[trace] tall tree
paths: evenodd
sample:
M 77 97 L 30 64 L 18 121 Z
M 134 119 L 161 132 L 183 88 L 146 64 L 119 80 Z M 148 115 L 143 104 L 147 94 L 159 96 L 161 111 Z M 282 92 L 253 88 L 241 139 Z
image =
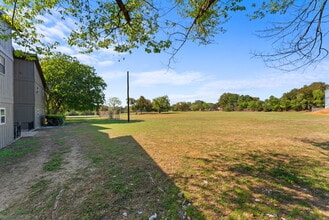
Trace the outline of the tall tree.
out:
M 152 105 L 155 110 L 159 113 L 163 112 L 164 111 L 168 111 L 170 108 L 170 101 L 168 96 L 166 95 L 167 96 L 163 96 L 153 99 Z
M 248 107 L 249 109 L 249 104 L 251 101 L 255 101 L 259 100 L 259 98 L 255 98 L 248 95 L 240 95 L 238 99 L 238 110 L 241 111 L 245 110 L 249 110 Z
M 238 94 L 230 93 L 225 93 L 221 95 L 218 101 L 218 106 L 225 111 L 233 111 L 237 110 L 239 96 Z
M 140 98 L 136 100 L 135 107 L 136 111 L 140 111 L 141 113 L 146 111 L 151 111 L 152 107 L 152 105 L 151 101 L 147 99 L 143 96 L 140 96 Z
M 265 100 L 263 105 L 264 107 L 264 111 L 280 111 L 280 99 L 274 96 L 270 96 L 269 98 Z
M 312 106 L 319 107 L 324 107 L 324 93 L 328 85 L 323 82 L 314 82 L 309 85 L 306 85 L 299 89 L 295 88 L 288 92 L 283 94 L 281 98 L 281 103 L 283 99 L 284 100 L 286 101 L 285 108 L 284 110 L 292 109 L 297 111 L 304 110 L 311 110 Z M 290 106 L 286 106 L 289 102 Z
M 325 104 L 325 100 L 324 102 L 325 96 L 325 91 L 324 91 L 320 89 L 315 89 L 317 90 L 313 90 L 312 95 L 313 93 L 313 100 L 312 104 L 316 107 L 323 107 Z
M 45 58 L 40 61 L 47 84 L 46 98 L 47 100 L 47 109 L 48 113 L 62 113 L 68 110 L 97 110 L 105 100 L 103 91 L 106 87 L 106 84 L 101 77 L 97 76 L 94 68 L 80 63 L 77 59 L 63 54 L 57 54 L 54 56 Z
M 166 1 L 144 0 L 104 0 L 100 1 L 82 0 L 40 0 L 36 1 L 24 0 L 3 0 L 0 9 L 7 14 L 0 13 L 0 18 L 8 23 L 12 29 L 11 37 L 15 38 L 17 43 L 23 46 L 27 46 L 37 51 L 46 46 L 37 34 L 35 25 L 43 22 L 41 15 L 50 14 L 55 10 L 59 12 L 63 20 L 67 18 L 73 19 L 76 26 L 67 38 L 70 45 L 76 45 L 83 48 L 88 52 L 102 48 L 112 47 L 119 52 L 132 52 L 133 49 L 141 47 L 148 53 L 152 52 L 156 53 L 169 48 L 173 57 L 188 40 L 202 44 L 208 44 L 212 42 L 216 34 L 225 32 L 223 25 L 236 11 L 245 11 L 251 15 L 251 19 L 261 19 L 268 15 L 286 15 L 281 22 L 273 23 L 273 26 L 263 32 L 262 37 L 273 38 L 274 46 L 274 53 L 258 53 L 270 66 L 288 69 L 295 69 L 321 60 L 329 54 L 325 41 L 328 32 L 326 24 L 328 20 L 327 0 L 310 0 L 303 3 L 296 0 L 265 0 L 261 1 L 233 0 L 224 1 L 216 0 L 180 0 Z M 1 31 L 0 35 L 5 32 Z
M 115 108 L 120 106 L 122 104 L 121 100 L 117 97 L 110 97 L 108 101 L 109 107 L 115 109 Z
M 129 98 L 129 100 L 127 100 L 127 105 L 129 101 L 129 105 L 132 111 L 135 111 L 136 109 L 135 104 L 136 106 L 136 99 L 132 98 Z M 127 106 L 128 108 L 128 105 Z M 128 109 L 127 110 L 128 112 Z
M 175 104 L 172 106 L 173 111 L 189 111 L 190 109 L 191 103 L 189 102 L 179 102 Z
M 204 101 L 200 100 L 196 100 L 196 101 L 192 103 L 190 107 L 192 111 L 203 111 L 204 109 L 204 105 L 203 107 Z

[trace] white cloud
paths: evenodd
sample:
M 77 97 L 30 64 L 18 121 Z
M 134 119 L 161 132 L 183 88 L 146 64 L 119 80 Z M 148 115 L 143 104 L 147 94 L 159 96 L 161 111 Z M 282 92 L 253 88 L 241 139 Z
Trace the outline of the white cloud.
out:
M 46 43 L 52 43 L 58 41 L 61 45 L 57 47 L 56 51 L 60 51 L 69 55 L 73 55 L 80 58 L 82 62 L 87 62 L 85 63 L 91 64 L 94 59 L 89 60 L 85 58 L 89 56 L 92 57 L 100 57 L 101 61 L 100 65 L 107 66 L 114 64 L 112 61 L 108 61 L 104 62 L 106 57 L 108 59 L 109 55 L 116 56 L 119 54 L 113 50 L 115 48 L 104 49 L 100 49 L 90 54 L 83 55 L 77 54 L 85 49 L 74 46 L 68 46 L 67 39 L 71 32 L 77 28 L 76 22 L 70 17 L 65 17 L 65 20 L 61 19 L 61 15 L 56 11 L 51 11 L 53 13 L 42 16 L 37 17 L 45 22 L 36 26 L 38 33 L 44 35 L 42 41 Z
M 114 54 L 115 55 L 119 55 L 119 53 L 115 51 L 114 52 L 114 47 L 111 47 L 107 49 L 106 48 L 102 48 L 95 52 L 95 53 L 99 53 L 97 54 L 103 56 L 108 56 L 110 53 L 110 55 Z M 124 55 L 129 53 L 120 53 L 120 55 Z
M 132 84 L 142 86 L 166 85 L 176 85 L 174 86 L 186 85 L 197 82 L 202 81 L 202 74 L 197 72 L 193 72 L 177 73 L 173 71 L 159 70 L 155 71 L 136 73 L 132 75 Z
M 56 51 L 69 55 L 77 54 L 77 52 L 75 48 L 70 46 L 61 45 L 56 47 Z
M 63 25 L 60 25 L 58 24 L 54 26 L 50 26 L 40 25 L 38 27 L 38 32 L 44 35 L 48 42 L 54 39 L 59 40 L 63 39 L 65 38 L 67 33 L 63 30 Z M 44 38 L 43 40 L 45 40 Z
M 52 14 L 48 14 L 44 16 L 39 16 L 38 18 L 44 21 L 43 22 L 43 23 L 37 25 L 37 29 L 40 34 L 44 35 L 43 41 L 48 42 L 54 42 L 55 40 L 60 41 L 62 41 L 67 38 L 72 29 L 76 28 L 75 24 L 74 26 L 74 21 L 70 18 L 63 20 L 60 18 L 60 14 L 58 12 L 54 11 L 53 10 Z
M 97 64 L 103 67 L 106 66 L 112 66 L 114 63 L 114 61 L 110 60 L 104 60 L 106 61 L 101 61 Z
M 172 94 L 168 94 L 172 103 L 176 103 L 180 101 L 188 101 L 192 102 L 196 100 L 202 100 L 208 102 L 216 102 L 222 93 L 229 92 L 250 95 L 260 97 L 263 101 L 271 95 L 279 97 L 285 92 L 287 92 L 294 88 L 299 88 L 305 85 L 308 85 L 313 82 L 319 81 L 323 81 L 327 83 L 325 79 L 328 79 L 327 73 L 329 70 L 329 62 L 324 62 L 315 69 L 298 72 L 278 72 L 270 69 L 268 73 L 259 74 L 253 77 L 242 78 L 239 80 L 217 80 L 213 81 L 209 78 L 204 81 L 194 90 L 186 90 L 186 87 L 180 91 L 176 91 L 172 90 Z
M 76 54 L 72 54 L 71 56 L 75 57 L 82 63 L 90 66 L 94 66 L 98 64 L 99 61 L 97 56 L 94 56 L 90 54 L 84 54 L 78 53 Z
M 324 79 L 324 75 L 321 72 L 316 71 L 309 73 L 283 72 L 279 72 L 259 75 L 253 78 L 249 78 L 237 80 L 219 80 L 205 84 L 200 89 L 200 91 L 218 90 L 225 91 L 244 91 L 252 89 L 272 89 L 285 87 L 289 87 L 292 89 L 296 87 L 300 87 L 306 84 Z
M 100 75 L 104 80 L 122 79 L 124 79 L 125 81 L 126 77 L 126 72 L 114 71 L 107 72 L 109 71 L 105 72 L 101 72 Z

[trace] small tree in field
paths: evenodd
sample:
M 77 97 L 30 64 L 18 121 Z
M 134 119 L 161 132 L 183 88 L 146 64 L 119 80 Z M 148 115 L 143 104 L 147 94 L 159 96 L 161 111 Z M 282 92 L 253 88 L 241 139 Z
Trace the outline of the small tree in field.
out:
M 110 119 L 113 119 L 114 114 L 117 114 L 118 109 L 122 103 L 119 98 L 115 97 L 110 97 L 108 102 L 109 106 L 109 115 Z
M 163 96 L 153 99 L 152 105 L 154 110 L 155 109 L 158 113 L 160 113 L 164 111 L 168 111 L 170 108 L 170 101 L 168 96 L 166 95 L 167 96 Z
M 115 108 L 120 106 L 122 103 L 120 99 L 116 97 L 110 97 L 108 103 L 110 108 L 116 109 Z
M 144 111 L 151 111 L 152 107 L 152 105 L 151 101 L 147 99 L 143 96 L 140 96 L 140 98 L 136 100 L 135 107 L 136 112 L 139 111 L 142 113 Z

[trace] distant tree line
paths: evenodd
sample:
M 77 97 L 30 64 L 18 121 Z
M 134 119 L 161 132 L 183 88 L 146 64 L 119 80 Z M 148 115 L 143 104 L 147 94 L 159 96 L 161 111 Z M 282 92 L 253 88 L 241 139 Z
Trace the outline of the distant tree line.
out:
M 309 85 L 306 85 L 298 89 L 295 88 L 288 92 L 283 94 L 281 98 L 271 96 L 263 101 L 258 97 L 253 97 L 249 95 L 241 95 L 233 93 L 223 93 L 219 98 L 217 103 L 205 102 L 201 100 L 197 100 L 193 102 L 186 102 L 184 101 L 175 103 L 171 107 L 169 98 L 167 95 L 155 98 L 151 100 L 141 96 L 137 99 L 131 98 L 129 99 L 131 111 L 141 114 L 147 112 L 158 112 L 158 113 L 170 111 L 216 111 L 220 110 L 225 111 L 288 111 L 309 111 L 313 108 L 323 108 L 325 104 L 324 102 L 325 98 L 325 91 L 329 86 L 322 82 L 315 82 Z M 109 98 L 109 106 L 110 108 L 115 106 L 123 111 L 128 110 L 121 107 L 121 101 L 115 97 Z M 100 110 L 107 110 L 108 106 L 103 106 Z
M 159 112 L 157 113 L 165 112 L 169 111 L 171 109 L 169 97 L 166 95 L 163 96 L 155 98 L 151 101 L 152 100 L 147 99 L 143 96 L 139 96 L 141 97 L 137 99 L 131 98 L 129 98 L 130 110 L 134 112 L 142 114 L 144 112 Z M 124 111 L 128 109 L 126 109 L 121 107 L 121 101 L 116 97 L 111 97 L 109 100 L 108 107 L 107 105 L 103 105 L 100 109 L 100 111 L 107 111 L 115 109 L 120 109 L 120 111 Z
M 151 100 L 147 99 L 143 96 L 139 96 L 141 97 L 137 99 L 131 99 L 130 98 L 131 110 L 136 112 L 137 113 L 150 112 L 155 111 L 159 113 L 164 112 L 166 112 L 170 110 L 175 111 L 214 111 L 218 110 L 218 104 L 212 103 L 207 103 L 203 101 L 199 100 L 197 100 L 193 103 L 189 102 L 179 102 L 171 106 L 170 101 L 168 96 L 163 96 L 156 98 L 151 101 Z
M 218 110 L 218 104 L 212 103 L 208 103 L 201 100 L 197 100 L 194 102 L 179 102 L 173 105 L 172 108 L 173 111 L 214 111 Z
M 144 96 L 140 96 L 140 98 L 136 99 L 130 98 L 131 110 L 136 112 L 137 113 L 149 112 L 154 111 L 159 112 L 157 113 L 165 112 L 169 111 L 171 107 L 169 97 L 166 95 L 165 95 L 153 99 L 152 101 L 148 99 L 147 100 Z
M 314 107 L 320 108 L 324 107 L 325 90 L 329 86 L 322 82 L 315 82 L 298 89 L 293 89 L 288 92 L 283 94 L 281 98 L 271 96 L 267 99 L 265 101 L 261 101 L 258 97 L 254 97 L 247 95 L 242 95 L 231 93 L 225 93 L 221 95 L 218 101 L 218 106 L 224 111 L 287 111 L 292 110 L 297 111 L 310 110 Z

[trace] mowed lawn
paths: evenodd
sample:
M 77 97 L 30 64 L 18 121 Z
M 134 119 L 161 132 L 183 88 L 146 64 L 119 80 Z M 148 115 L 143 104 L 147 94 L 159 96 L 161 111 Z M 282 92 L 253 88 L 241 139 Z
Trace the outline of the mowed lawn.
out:
M 131 115 L 131 123 L 126 123 L 122 115 L 120 121 L 109 121 L 102 119 L 68 119 L 69 122 L 79 121 L 88 122 L 98 127 L 98 131 L 108 134 L 109 138 L 131 137 L 137 143 L 127 142 L 122 144 L 136 144 L 144 149 L 154 162 L 174 183 L 184 195 L 187 200 L 201 213 L 205 219 L 252 219 L 329 219 L 329 116 L 309 113 L 296 113 L 232 112 L 190 112 L 188 113 L 174 113 Z M 203 218 L 199 215 L 193 218 Z
M 51 129 L 42 129 L 35 137 L 19 139 L 12 147 L 0 151 L 0 165 L 1 181 L 5 183 L 0 191 L 5 192 L 10 189 L 11 194 L 0 198 L 8 204 L 0 204 L 0 219 L 123 219 L 237 219 L 329 219 L 329 115 L 296 112 L 276 113 L 254 112 L 189 112 L 185 113 L 174 113 L 131 115 L 131 122 L 127 124 L 126 115 L 121 115 L 121 120 L 112 120 L 94 117 L 68 118 L 65 126 Z M 17 179 L 7 171 L 13 169 L 13 174 L 25 170 Z M 7 183 L 20 183 L 16 190 Z M 15 197 L 11 200 L 5 198 Z

